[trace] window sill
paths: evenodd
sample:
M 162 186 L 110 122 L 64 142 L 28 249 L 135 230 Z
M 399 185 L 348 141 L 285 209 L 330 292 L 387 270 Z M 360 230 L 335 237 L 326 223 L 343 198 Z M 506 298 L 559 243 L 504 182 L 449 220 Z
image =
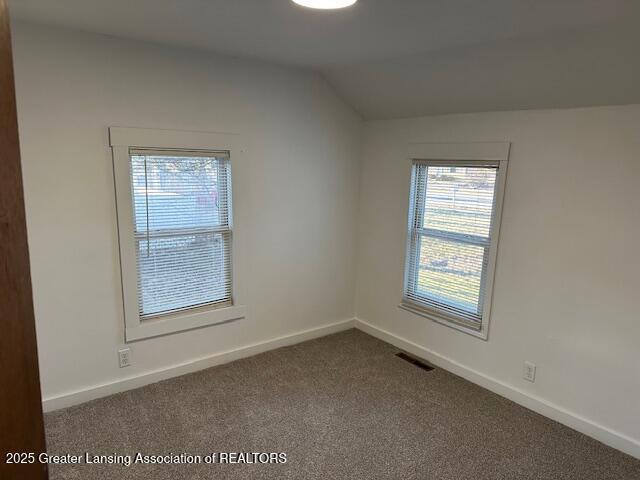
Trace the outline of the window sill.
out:
M 427 307 L 422 307 L 412 304 L 403 302 L 398 305 L 398 307 L 409 312 L 423 317 L 438 323 L 462 332 L 472 336 L 486 341 L 488 338 L 488 334 L 486 326 L 484 323 L 477 328 L 464 324 L 463 321 L 456 321 L 456 319 L 448 315 L 441 313 L 434 309 L 430 309 Z
M 172 334 L 242 319 L 246 316 L 247 307 L 243 305 L 238 305 L 221 308 L 215 308 L 207 310 L 193 311 L 188 311 L 166 317 L 140 322 L 137 327 L 126 327 L 126 343 L 166 335 Z

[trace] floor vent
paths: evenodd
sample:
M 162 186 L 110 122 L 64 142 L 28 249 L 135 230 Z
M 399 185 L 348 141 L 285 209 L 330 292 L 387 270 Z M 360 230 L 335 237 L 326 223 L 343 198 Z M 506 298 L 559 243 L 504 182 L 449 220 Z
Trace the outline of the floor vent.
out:
M 424 370 L 429 371 L 433 370 L 435 368 L 423 361 L 409 355 L 403 352 L 398 352 L 396 356 Z

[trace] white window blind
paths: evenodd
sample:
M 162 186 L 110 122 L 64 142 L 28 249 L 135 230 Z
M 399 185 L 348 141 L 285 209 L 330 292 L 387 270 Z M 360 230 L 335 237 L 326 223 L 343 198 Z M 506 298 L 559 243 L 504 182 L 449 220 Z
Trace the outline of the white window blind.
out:
M 139 317 L 143 320 L 174 312 L 208 305 L 227 306 L 232 304 L 231 253 L 231 182 L 228 152 L 140 149 L 130 148 L 129 153 L 133 204 Z
M 500 162 L 446 161 L 414 161 L 412 174 L 409 219 L 408 244 L 403 304 L 416 308 L 434 311 L 447 320 L 478 330 L 481 329 L 486 291 L 496 205 L 497 180 Z

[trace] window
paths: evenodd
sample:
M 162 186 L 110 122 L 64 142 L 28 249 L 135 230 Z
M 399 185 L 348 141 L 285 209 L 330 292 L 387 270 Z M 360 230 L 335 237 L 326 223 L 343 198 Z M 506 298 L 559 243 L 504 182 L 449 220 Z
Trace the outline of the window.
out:
M 230 173 L 228 152 L 167 150 L 130 149 L 132 190 L 134 205 L 134 235 L 136 244 L 138 301 L 139 315 L 142 320 L 177 311 L 207 305 L 225 306 L 231 304 L 231 276 L 230 265 L 231 239 L 230 216 Z
M 401 306 L 416 313 L 484 338 L 487 333 L 503 189 L 509 144 L 499 144 L 487 153 L 487 144 L 480 144 L 478 152 L 469 151 L 470 145 L 422 144 L 422 156 L 412 159 L 412 170 L 404 296 Z
M 111 128 L 111 137 L 114 159 L 123 287 L 125 309 L 126 340 L 134 340 L 194 328 L 242 317 L 243 311 L 234 305 L 232 273 L 232 220 L 231 163 L 233 156 L 228 140 L 215 134 Z

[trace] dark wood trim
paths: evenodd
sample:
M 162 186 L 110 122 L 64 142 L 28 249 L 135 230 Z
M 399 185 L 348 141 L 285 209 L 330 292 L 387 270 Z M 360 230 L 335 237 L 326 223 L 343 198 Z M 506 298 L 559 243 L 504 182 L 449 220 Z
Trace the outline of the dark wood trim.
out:
M 0 479 L 40 480 L 48 478 L 46 465 L 41 465 L 35 457 L 34 463 L 18 464 L 6 464 L 6 452 L 24 452 L 38 454 L 45 451 L 45 444 L 34 318 L 21 171 L 9 18 L 7 0 L 0 0 L 0 455 Z

